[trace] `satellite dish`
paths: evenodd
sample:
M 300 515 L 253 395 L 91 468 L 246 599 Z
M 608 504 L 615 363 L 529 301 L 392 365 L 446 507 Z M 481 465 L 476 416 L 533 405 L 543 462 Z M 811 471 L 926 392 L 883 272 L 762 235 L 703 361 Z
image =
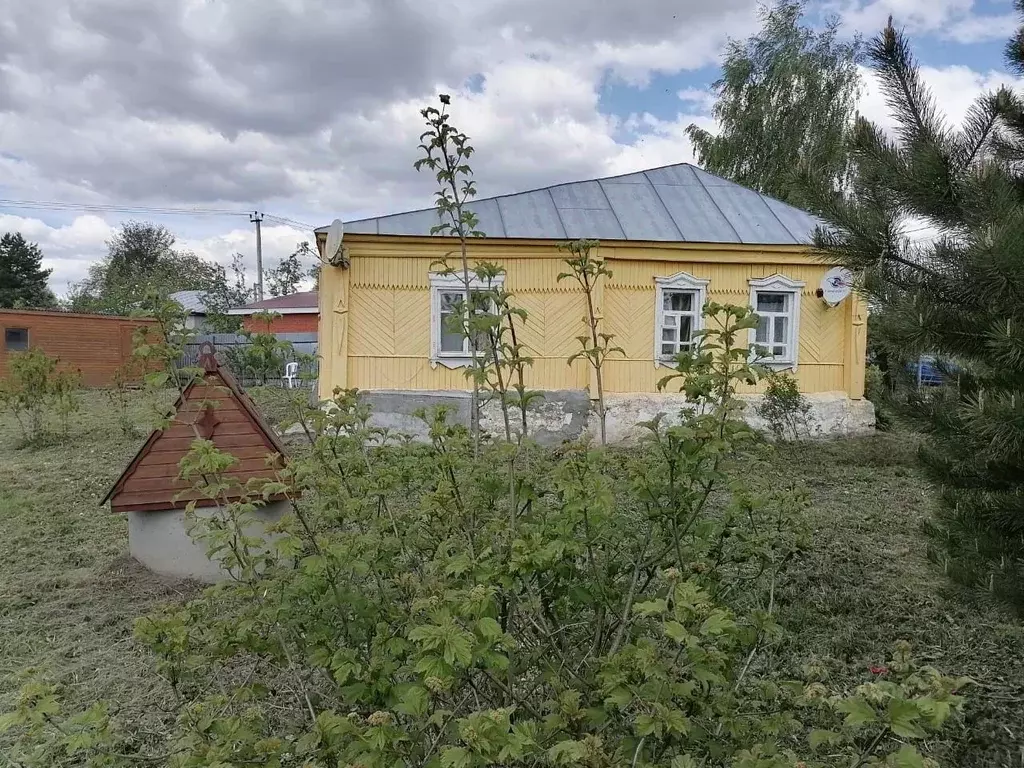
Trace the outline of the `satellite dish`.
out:
M 335 219 L 329 227 L 323 254 L 323 260 L 328 263 L 336 266 L 341 264 L 341 255 L 343 236 L 343 224 L 339 219 Z
M 834 307 L 849 296 L 854 286 L 854 275 L 849 269 L 842 267 L 835 267 L 828 270 L 822 279 L 817 295 L 829 306 Z

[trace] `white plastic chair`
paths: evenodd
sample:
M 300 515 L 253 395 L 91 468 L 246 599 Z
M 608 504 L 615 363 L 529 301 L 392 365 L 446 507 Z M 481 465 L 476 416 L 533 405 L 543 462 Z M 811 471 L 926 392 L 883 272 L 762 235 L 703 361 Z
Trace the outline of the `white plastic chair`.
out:
M 299 375 L 299 362 L 288 362 L 285 366 L 285 371 L 282 378 L 286 383 L 287 388 L 294 388 Z

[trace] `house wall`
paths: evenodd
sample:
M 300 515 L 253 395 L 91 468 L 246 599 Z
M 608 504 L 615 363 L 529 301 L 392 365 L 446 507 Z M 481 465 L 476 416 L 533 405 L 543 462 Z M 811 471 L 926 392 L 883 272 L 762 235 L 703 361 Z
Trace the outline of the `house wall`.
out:
M 319 326 L 319 318 L 316 312 L 284 314 L 271 320 L 268 327 L 267 321 L 248 316 L 244 317 L 242 327 L 246 330 L 262 333 L 317 333 Z
M 29 347 L 42 349 L 47 355 L 58 358 L 64 367 L 81 371 L 84 387 L 105 387 L 111 385 L 115 371 L 131 358 L 133 332 L 140 326 L 154 324 L 152 320 L 125 317 L 42 311 L 0 310 L 0 378 L 7 376 L 10 353 L 3 342 L 2 330 L 8 328 L 26 328 L 29 332 Z
M 605 242 L 598 252 L 613 273 L 596 291 L 604 329 L 626 353 L 624 359 L 610 358 L 605 366 L 605 388 L 608 393 L 653 393 L 667 369 L 654 365 L 655 279 L 683 271 L 708 281 L 708 300 L 745 305 L 749 303 L 749 280 L 779 273 L 805 283 L 801 300 L 797 378 L 804 393 L 843 393 L 846 398 L 861 399 L 863 394 L 866 306 L 856 295 L 831 309 L 814 295 L 828 266 L 818 263 L 809 249 L 795 246 L 741 246 L 676 243 Z M 337 386 L 373 390 L 467 390 L 465 372 L 430 364 L 430 274 L 439 259 L 457 260 L 457 242 L 447 238 L 346 235 L 345 246 L 351 263 L 348 268 L 324 266 L 320 286 L 321 394 Z M 519 335 L 536 361 L 529 373 L 529 387 L 546 390 L 592 389 L 591 372 L 584 359 L 568 365 L 565 360 L 579 348 L 576 337 L 585 332 L 586 298 L 573 279 L 558 281 L 557 275 L 567 270 L 555 242 L 522 240 L 482 239 L 471 244 L 471 259 L 493 261 L 506 269 L 505 288 L 514 294 L 514 303 L 530 313 Z

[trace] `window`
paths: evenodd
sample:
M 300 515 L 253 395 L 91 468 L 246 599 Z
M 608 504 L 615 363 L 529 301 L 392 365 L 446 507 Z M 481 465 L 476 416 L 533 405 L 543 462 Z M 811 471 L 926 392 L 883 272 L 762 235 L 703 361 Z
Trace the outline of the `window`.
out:
M 751 343 L 757 346 L 766 357 L 765 364 L 774 366 L 795 368 L 797 363 L 799 339 L 800 296 L 804 283 L 777 274 L 770 277 L 750 281 L 751 291 L 751 304 L 759 319 L 758 324 L 752 333 Z
M 27 350 L 29 346 L 29 333 L 28 329 L 22 328 L 4 328 L 5 349 L 8 351 L 20 351 Z
M 685 272 L 680 272 L 670 277 L 656 278 L 656 317 L 654 361 L 656 365 L 670 365 L 677 354 L 690 350 L 694 341 L 693 333 L 703 327 L 702 311 L 705 303 L 708 280 L 697 278 Z
M 470 364 L 472 358 L 469 339 L 462 334 L 458 328 L 457 314 L 461 303 L 465 301 L 464 285 L 460 275 L 430 274 L 431 292 L 431 357 L 432 365 L 440 364 L 450 368 L 464 367 Z M 476 293 L 472 289 L 484 290 L 501 287 L 503 283 L 503 276 L 497 277 L 489 287 L 471 276 L 471 293 Z M 483 343 L 482 340 L 477 345 L 478 351 Z

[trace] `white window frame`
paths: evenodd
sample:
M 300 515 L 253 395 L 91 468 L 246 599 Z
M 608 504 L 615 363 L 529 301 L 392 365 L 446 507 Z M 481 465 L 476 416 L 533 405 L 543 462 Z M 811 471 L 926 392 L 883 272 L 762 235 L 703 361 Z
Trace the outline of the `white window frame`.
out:
M 464 350 L 460 352 L 445 352 L 440 349 L 440 339 L 442 327 L 441 318 L 441 304 L 440 293 L 445 292 L 465 292 L 465 285 L 461 275 L 438 273 L 430 273 L 431 318 L 430 323 L 430 355 L 432 368 L 438 365 L 451 369 L 467 367 L 472 364 L 473 358 L 464 344 Z M 489 282 L 483 281 L 473 275 L 470 276 L 470 290 L 484 290 L 502 289 L 504 282 L 504 274 L 499 274 Z
M 799 330 L 801 310 L 801 296 L 805 283 L 778 273 L 768 277 L 750 280 L 750 307 L 757 313 L 757 298 L 759 293 L 784 293 L 790 295 L 790 308 L 787 314 L 790 320 L 786 343 L 788 354 L 783 357 L 767 357 L 759 363 L 775 368 L 796 370 L 798 363 L 800 337 Z M 756 327 L 749 331 L 749 343 L 756 346 Z
M 663 331 L 665 324 L 664 295 L 666 291 L 690 292 L 694 294 L 694 301 L 693 320 L 690 333 L 703 329 L 703 308 L 707 300 L 707 290 L 710 280 L 696 277 L 686 272 L 679 272 L 671 276 L 655 278 L 656 293 L 655 304 L 654 355 L 654 366 L 674 367 L 674 361 L 663 359 L 661 352 Z

